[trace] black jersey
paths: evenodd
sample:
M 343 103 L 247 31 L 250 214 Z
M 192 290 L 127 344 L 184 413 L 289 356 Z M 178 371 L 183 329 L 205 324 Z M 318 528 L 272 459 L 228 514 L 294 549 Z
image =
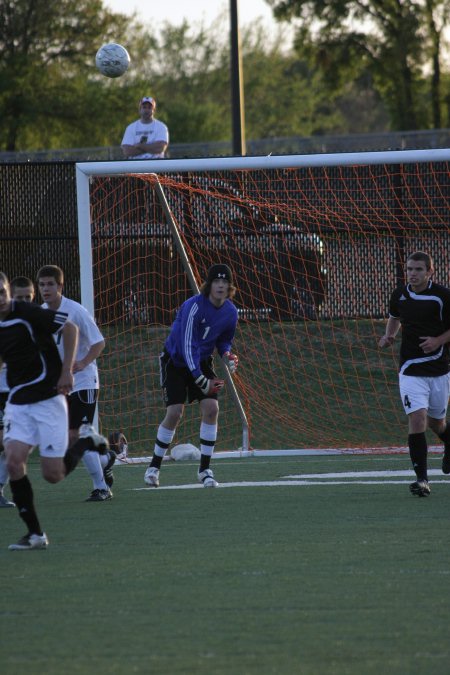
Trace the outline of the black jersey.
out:
M 43 309 L 37 305 L 24 302 L 17 302 L 13 300 L 11 304 L 11 311 L 0 323 L 0 359 L 7 364 L 7 381 L 10 391 L 8 400 L 15 404 L 28 404 L 48 399 L 57 395 L 57 385 L 61 372 L 62 363 L 53 336 L 60 329 L 67 319 L 67 314 L 47 309 Z
M 436 351 L 430 354 L 425 354 L 420 346 L 420 338 L 428 336 L 436 337 L 450 329 L 450 289 L 430 281 L 427 288 L 419 293 L 413 292 L 409 284 L 394 291 L 391 296 L 389 310 L 390 316 L 400 320 L 402 327 L 402 337 L 400 351 L 400 374 L 428 377 L 440 376 L 449 372 L 449 351 L 448 344 L 443 345 Z

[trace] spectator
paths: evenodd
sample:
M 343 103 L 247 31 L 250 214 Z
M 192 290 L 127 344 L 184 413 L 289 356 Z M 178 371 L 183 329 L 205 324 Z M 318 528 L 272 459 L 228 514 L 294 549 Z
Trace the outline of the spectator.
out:
M 132 123 L 126 128 L 122 141 L 122 147 L 125 158 L 130 159 L 148 159 L 163 158 L 169 142 L 169 134 L 167 126 L 162 122 L 154 118 L 154 114 L 156 107 L 156 103 L 154 98 L 146 96 L 142 98 L 139 104 L 140 119 Z

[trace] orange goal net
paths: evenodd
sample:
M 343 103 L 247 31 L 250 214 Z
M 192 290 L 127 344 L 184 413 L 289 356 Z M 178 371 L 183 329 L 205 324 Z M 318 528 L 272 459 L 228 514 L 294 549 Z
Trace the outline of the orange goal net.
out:
M 100 176 L 92 168 L 89 193 L 89 232 L 92 261 L 88 262 L 96 318 L 108 342 L 99 364 L 101 376 L 100 423 L 104 432 L 123 428 L 134 454 L 151 454 L 157 427 L 164 414 L 159 382 L 158 357 L 178 307 L 193 291 L 154 182 L 159 181 L 197 283 L 201 283 L 210 265 L 219 261 L 233 268 L 240 319 L 234 346 L 241 365 L 233 380 L 249 425 L 251 449 L 385 448 L 406 445 L 406 425 L 397 390 L 397 340 L 392 349 L 380 351 L 376 345 L 385 328 L 390 292 L 404 280 L 405 257 L 414 250 L 426 250 L 435 258 L 437 282 L 449 284 L 450 231 L 448 222 L 450 191 L 449 161 L 399 161 L 395 152 L 393 160 L 374 163 L 364 161 L 329 165 L 293 166 L 292 158 L 286 158 L 286 166 L 246 168 L 222 166 L 206 170 L 170 161 L 141 163 L 143 174 L 125 164 L 108 175 L 104 165 Z M 243 446 L 242 420 L 228 388 L 221 397 L 217 450 L 235 450 Z M 174 442 L 190 442 L 198 446 L 199 416 L 196 404 L 188 406 Z M 149 172 L 155 167 L 159 178 Z

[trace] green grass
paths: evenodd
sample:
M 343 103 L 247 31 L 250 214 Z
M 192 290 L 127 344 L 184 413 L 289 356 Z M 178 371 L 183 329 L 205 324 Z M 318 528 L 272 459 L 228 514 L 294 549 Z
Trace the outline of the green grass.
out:
M 66 481 L 53 487 L 43 482 L 34 459 L 30 467 L 39 513 L 50 540 L 48 551 L 9 552 L 6 547 L 25 532 L 15 510 L 1 510 L 0 566 L 2 595 L 0 629 L 2 674 L 91 675 L 138 673 L 210 675 L 374 675 L 384 671 L 390 675 L 447 674 L 450 655 L 448 585 L 450 562 L 448 554 L 448 512 L 450 483 L 433 485 L 430 499 L 411 498 L 406 483 L 361 485 L 351 479 L 348 484 L 269 487 L 241 487 L 213 490 L 133 490 L 143 486 L 143 465 L 116 468 L 115 499 L 102 505 L 83 502 L 92 487 L 83 467 Z M 407 456 L 323 456 L 216 460 L 215 469 L 220 482 L 273 480 L 290 474 L 410 468 Z M 195 464 L 167 462 L 161 474 L 161 486 L 195 482 Z M 439 459 L 432 457 L 429 465 L 438 469 Z

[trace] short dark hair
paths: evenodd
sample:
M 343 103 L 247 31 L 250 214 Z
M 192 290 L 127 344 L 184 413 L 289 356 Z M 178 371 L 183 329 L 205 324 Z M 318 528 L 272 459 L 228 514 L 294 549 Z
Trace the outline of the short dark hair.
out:
M 16 288 L 25 288 L 30 286 L 34 288 L 34 285 L 32 280 L 27 277 L 23 276 L 18 276 L 11 280 L 10 285 L 11 289 Z
M 59 267 L 55 265 L 45 265 L 38 270 L 37 277 L 37 282 L 39 282 L 39 279 L 43 277 L 53 277 L 58 285 L 62 285 L 64 282 L 64 275 L 63 270 Z
M 421 251 L 416 251 L 408 256 L 407 261 L 411 260 L 424 262 L 427 270 L 434 269 L 434 263 L 432 257 L 428 253 Z

